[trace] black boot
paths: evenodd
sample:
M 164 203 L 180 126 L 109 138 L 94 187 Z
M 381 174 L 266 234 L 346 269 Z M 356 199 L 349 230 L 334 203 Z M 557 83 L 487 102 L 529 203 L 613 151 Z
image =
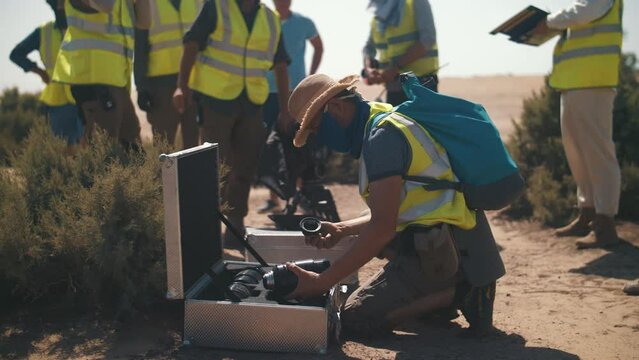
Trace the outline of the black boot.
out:
M 481 336 L 489 334 L 493 329 L 493 309 L 496 287 L 496 283 L 494 282 L 485 286 L 477 287 L 472 287 L 468 284 L 462 285 L 462 295 L 460 309 L 462 313 L 470 325 L 467 334 L 471 336 Z

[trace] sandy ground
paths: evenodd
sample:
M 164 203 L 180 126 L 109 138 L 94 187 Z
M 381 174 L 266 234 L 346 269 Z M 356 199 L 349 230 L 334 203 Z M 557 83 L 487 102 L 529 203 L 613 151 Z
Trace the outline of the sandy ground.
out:
M 167 304 L 123 324 L 102 317 L 72 314 L 46 308 L 15 312 L 0 323 L 0 358 L 33 359 L 63 358 L 108 359 L 130 358 L 139 359 L 380 359 L 639 359 L 639 297 L 626 297 L 621 290 L 625 281 L 639 277 L 639 224 L 620 223 L 620 235 L 624 240 L 623 244 L 609 250 L 576 251 L 572 239 L 557 239 L 551 230 L 534 223 L 509 221 L 490 213 L 492 225 L 508 274 L 498 281 L 494 318 L 497 331 L 494 335 L 480 339 L 459 338 L 460 329 L 467 325 L 461 317 L 449 324 L 439 325 L 416 322 L 405 326 L 388 339 L 366 342 L 346 342 L 332 345 L 327 356 L 291 354 L 264 354 L 197 348 L 180 348 L 180 334 L 181 318 L 179 304 Z M 447 79 L 442 80 L 442 91 L 484 103 L 504 136 L 509 132 L 510 119 L 518 117 L 522 97 L 542 85 L 543 78 L 494 77 L 493 78 Z M 366 208 L 353 185 L 330 185 L 342 219 L 354 217 Z M 253 226 L 270 226 L 269 220 L 253 210 L 268 197 L 265 188 L 253 189 L 251 196 L 252 210 L 246 222 Z M 360 270 L 360 279 L 366 279 L 384 264 L 381 260 L 373 260 Z M 239 256 L 237 252 L 228 252 L 228 256 Z M 366 89 L 371 94 L 378 89 Z

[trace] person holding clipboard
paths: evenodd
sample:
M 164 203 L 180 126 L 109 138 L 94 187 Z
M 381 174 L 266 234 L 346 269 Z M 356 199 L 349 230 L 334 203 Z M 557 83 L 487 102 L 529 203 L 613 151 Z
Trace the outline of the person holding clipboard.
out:
M 580 212 L 578 218 L 555 233 L 559 236 L 569 236 L 582 237 L 575 242 L 579 249 L 602 248 L 613 246 L 619 242 L 616 231 L 614 218 L 618 210 L 621 181 L 620 170 L 612 137 L 613 106 L 619 79 L 619 64 L 621 56 L 623 0 L 575 0 L 571 6 L 551 14 L 534 28 L 533 35 L 541 37 L 550 32 L 560 30 L 561 36 L 553 53 L 553 69 L 548 81 L 551 87 L 561 92 L 561 124 L 562 140 L 570 168 L 578 188 L 578 205 Z

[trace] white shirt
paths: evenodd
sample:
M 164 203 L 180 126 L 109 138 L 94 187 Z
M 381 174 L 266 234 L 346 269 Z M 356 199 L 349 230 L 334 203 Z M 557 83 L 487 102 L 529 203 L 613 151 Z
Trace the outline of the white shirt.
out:
M 602 17 L 611 9 L 614 4 L 614 0 L 575 0 L 572 6 L 550 14 L 547 18 L 547 26 L 552 29 L 563 30 L 572 27 L 587 24 Z

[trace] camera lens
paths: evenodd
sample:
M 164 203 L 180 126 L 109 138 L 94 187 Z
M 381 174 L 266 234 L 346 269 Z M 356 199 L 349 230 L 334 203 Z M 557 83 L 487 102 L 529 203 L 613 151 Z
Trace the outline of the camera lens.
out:
M 234 278 L 232 283 L 228 287 L 228 291 L 234 301 L 238 301 L 250 297 L 253 290 L 256 286 L 262 279 L 262 272 L 257 269 L 252 268 L 250 269 L 243 270 L 236 274 Z
M 265 274 L 263 278 L 263 286 L 267 289 L 272 290 L 277 294 L 281 296 L 287 295 L 297 288 L 298 278 L 294 273 L 287 269 L 284 263 L 273 268 L 273 270 Z M 330 261 L 325 259 L 323 260 L 306 260 L 293 262 L 302 269 L 313 272 L 321 273 L 327 269 L 330 265 Z
M 319 219 L 312 217 L 306 217 L 301 220 L 299 225 L 302 232 L 305 236 L 311 236 L 319 234 L 321 227 L 321 222 Z

